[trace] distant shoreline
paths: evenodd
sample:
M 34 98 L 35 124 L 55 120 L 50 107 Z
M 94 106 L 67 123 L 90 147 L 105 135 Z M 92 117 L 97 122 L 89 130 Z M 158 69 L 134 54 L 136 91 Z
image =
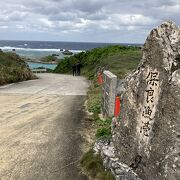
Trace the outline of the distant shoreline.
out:
M 26 62 L 34 63 L 45 64 L 54 64 L 55 65 L 59 63 L 57 62 L 44 62 L 37 60 L 39 61 L 31 60 L 26 60 Z
M 71 52 L 76 51 L 74 52 L 85 51 L 100 47 L 112 46 L 116 45 L 125 46 L 141 46 L 144 44 L 140 43 L 120 43 L 98 42 L 71 42 L 53 41 L 12 41 L 6 41 L 0 40 L 0 47 L 3 51 L 3 49 L 7 49 L 11 50 L 12 49 L 27 50 L 36 51 L 34 50 L 43 51 L 54 51 L 59 52 L 61 49 L 66 50 L 70 50 Z

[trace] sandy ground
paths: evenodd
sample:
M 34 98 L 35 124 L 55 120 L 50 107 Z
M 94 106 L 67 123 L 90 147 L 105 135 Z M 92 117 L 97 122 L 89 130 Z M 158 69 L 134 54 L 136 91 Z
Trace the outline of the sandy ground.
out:
M 2 180 L 6 179 L 9 180 L 13 179 L 22 180 L 43 180 L 47 179 L 58 180 L 76 180 L 87 179 L 83 175 L 79 175 L 77 166 L 79 158 L 81 154 L 81 146 L 83 139 L 80 133 L 84 119 L 86 115 L 84 111 L 84 102 L 86 98 L 86 94 L 88 87 L 88 83 L 83 77 L 74 77 L 67 75 L 45 74 L 40 74 L 38 80 L 29 81 L 3 86 L 0 87 L 0 179 Z

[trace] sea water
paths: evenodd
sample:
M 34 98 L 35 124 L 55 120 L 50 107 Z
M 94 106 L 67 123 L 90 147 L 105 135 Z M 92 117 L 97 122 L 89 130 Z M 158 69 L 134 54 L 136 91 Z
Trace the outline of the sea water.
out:
M 28 67 L 29 65 L 30 69 L 33 69 L 41 67 L 50 69 L 54 70 L 56 68 L 57 64 L 52 64 L 40 63 L 28 62 Z

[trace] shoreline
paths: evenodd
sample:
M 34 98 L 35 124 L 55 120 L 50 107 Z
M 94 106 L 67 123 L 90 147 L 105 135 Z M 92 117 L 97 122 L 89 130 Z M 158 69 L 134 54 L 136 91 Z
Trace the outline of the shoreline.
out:
M 40 61 L 30 60 L 26 60 L 27 63 L 35 63 L 44 64 L 48 64 L 57 65 L 59 63 L 57 62 L 46 62 Z

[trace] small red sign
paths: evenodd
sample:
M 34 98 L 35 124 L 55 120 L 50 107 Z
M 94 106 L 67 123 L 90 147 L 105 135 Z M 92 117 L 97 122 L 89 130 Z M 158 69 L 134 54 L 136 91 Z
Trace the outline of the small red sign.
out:
M 118 95 L 115 100 L 115 107 L 114 116 L 117 117 L 120 115 L 120 107 L 121 109 L 120 104 L 120 97 Z

